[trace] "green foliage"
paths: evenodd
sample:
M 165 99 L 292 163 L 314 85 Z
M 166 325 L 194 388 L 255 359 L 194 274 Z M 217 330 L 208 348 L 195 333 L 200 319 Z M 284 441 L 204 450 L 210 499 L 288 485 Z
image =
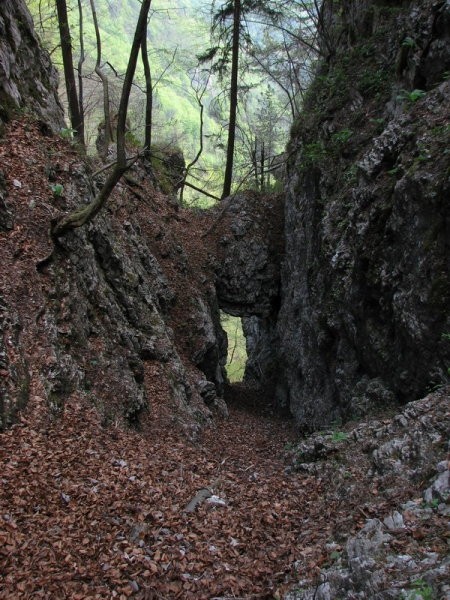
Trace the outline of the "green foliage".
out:
M 129 131 L 125 133 L 125 140 L 128 147 L 135 148 L 141 148 L 142 146 L 142 140 L 140 140 L 134 132 L 130 131 Z
M 348 434 L 342 431 L 334 431 L 331 438 L 333 442 L 339 442 L 344 441 L 348 439 Z
M 343 174 L 343 179 L 346 184 L 350 186 L 355 185 L 358 181 L 358 168 L 356 164 L 352 164 Z
M 372 66 L 369 66 L 361 75 L 358 82 L 358 88 L 361 94 L 367 96 L 371 96 L 382 92 L 386 89 L 389 82 L 389 74 L 385 69 Z
M 62 184 L 58 184 L 58 183 L 50 186 L 50 188 L 52 192 L 54 197 L 61 197 L 63 194 L 64 189 Z
M 402 41 L 402 45 L 403 47 L 414 48 L 416 47 L 416 43 L 414 39 L 408 36 Z
M 246 343 L 242 328 L 242 323 L 240 317 L 233 317 L 221 312 L 221 324 L 226 333 L 228 338 L 228 355 L 226 367 L 227 375 L 231 383 L 234 382 L 242 381 L 244 375 L 247 358 L 246 347 Z
M 183 167 L 181 163 L 182 155 L 180 148 L 168 145 L 158 145 L 156 144 L 151 146 L 151 164 L 154 175 L 162 191 L 167 195 L 174 193 L 174 189 L 181 180 Z
M 352 136 L 353 135 L 353 131 L 349 129 L 346 128 L 332 134 L 332 141 L 336 142 L 339 144 L 346 144 Z
M 305 145 L 303 149 L 302 157 L 304 166 L 312 166 L 317 163 L 325 159 L 327 154 L 324 144 L 321 140 L 317 142 L 313 142 Z
M 304 105 L 308 108 L 320 108 L 326 105 L 332 105 L 335 110 L 342 107 L 349 98 L 349 82 L 348 61 L 343 61 L 332 68 L 327 74 L 316 76 L 311 86 L 305 95 Z
M 425 507 L 428 507 L 434 509 L 438 508 L 439 504 L 439 500 L 436 498 L 435 498 L 430 501 L 430 502 L 425 504 Z
M 209 14 L 201 10 L 205 6 L 201 0 L 185 0 L 182 7 L 173 1 L 155 9 L 149 21 L 149 55 L 154 86 L 153 139 L 156 144 L 168 143 L 181 147 L 188 163 L 193 159 L 199 149 L 199 107 L 192 82 L 197 64 L 197 56 L 205 53 L 211 44 Z M 124 72 L 126 68 L 140 0 L 109 0 L 96 3 L 102 46 L 102 61 L 110 82 L 112 113 L 116 112 Z M 192 171 L 193 183 L 216 195 L 220 195 L 224 165 L 223 147 L 227 118 L 227 101 L 220 98 L 222 90 L 217 77 L 210 77 L 204 99 L 204 143 L 203 154 Z M 243 141 L 253 135 L 255 122 L 260 125 L 270 121 L 258 116 L 263 107 L 258 99 L 263 97 L 267 89 L 266 77 L 242 64 L 241 90 L 252 90 L 245 102 L 245 109 L 238 118 L 242 134 L 237 141 L 236 156 L 236 180 L 243 179 L 248 175 L 249 153 Z M 92 73 L 96 56 L 96 43 L 89 2 L 83 1 L 85 58 L 84 72 L 91 75 L 85 79 L 87 153 L 94 153 L 98 126 L 103 117 L 101 89 Z M 26 0 L 36 24 L 39 35 L 52 56 L 56 66 L 61 69 L 58 30 L 53 0 Z M 139 60 L 135 79 L 138 86 L 133 88 L 128 114 L 132 130 L 127 135 L 127 144 L 142 147 L 144 135 L 144 73 Z M 285 99 L 281 91 L 272 84 L 277 128 L 270 137 L 272 154 L 282 153 L 287 135 L 287 124 L 281 113 L 280 107 L 285 107 Z M 78 9 L 76 0 L 67 0 L 75 63 L 79 54 L 78 23 Z M 186 202 L 198 202 L 198 193 L 186 189 L 184 196 Z M 245 7 L 260 12 L 259 4 L 249 2 Z M 61 132 L 62 137 L 72 138 L 73 132 L 67 128 Z
M 74 135 L 76 132 L 74 129 L 70 128 L 61 128 L 60 130 L 60 134 L 63 139 L 67 139 L 72 140 Z
M 413 589 L 409 591 L 403 593 L 404 600 L 435 600 L 436 596 L 434 595 L 432 587 L 423 579 L 418 579 L 413 581 L 411 585 Z
M 399 167 L 395 167 L 387 171 L 388 174 L 393 176 L 397 174 L 400 170 L 400 168 Z
M 397 97 L 398 100 L 405 100 L 411 103 L 413 103 L 424 97 L 426 95 L 426 91 L 418 89 L 415 89 L 411 91 L 403 90 L 402 89 L 400 93 Z

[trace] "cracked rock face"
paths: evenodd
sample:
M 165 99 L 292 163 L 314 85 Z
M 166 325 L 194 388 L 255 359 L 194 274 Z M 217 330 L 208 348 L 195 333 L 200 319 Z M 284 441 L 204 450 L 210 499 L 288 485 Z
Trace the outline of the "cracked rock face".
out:
M 264 196 L 250 192 L 232 198 L 221 221 L 218 253 L 219 257 L 216 288 L 219 305 L 225 312 L 235 316 L 247 317 L 252 316 L 267 317 L 272 313 L 279 299 L 280 267 L 283 249 L 282 231 L 283 227 L 282 208 L 282 199 L 278 196 Z
M 0 287 L 0 429 L 12 423 L 18 411 L 28 401 L 48 405 L 52 414 L 61 414 L 67 400 L 83 396 L 98 409 L 105 423 L 122 422 L 139 426 L 149 418 L 163 418 L 192 436 L 217 412 L 227 415 L 222 398 L 224 347 L 217 306 L 212 285 L 208 288 L 192 286 L 180 301 L 181 289 L 174 282 L 174 273 L 178 271 L 195 281 L 193 269 L 182 247 L 167 259 L 153 232 L 158 230 L 157 219 L 176 220 L 177 210 L 165 206 L 162 197 L 148 184 L 146 171 L 136 164 L 132 170 L 136 183 L 149 194 L 149 198 L 131 196 L 123 182 L 118 185 L 106 208 L 91 223 L 66 234 L 49 256 L 48 225 L 56 203 L 67 211 L 89 200 L 95 191 L 85 162 L 64 141 L 48 135 L 39 137 L 38 125 L 27 121 L 10 123 L 2 148 L 6 157 L 9 144 L 15 144 L 22 153 L 24 132 L 39 151 L 34 153 L 43 162 L 21 173 L 19 192 L 13 193 L 15 179 L 10 172 L 4 189 L 13 220 L 13 229 L 2 232 Z M 48 150 L 56 146 L 59 150 L 58 177 L 64 184 L 64 195 L 55 199 L 46 197 L 47 181 L 44 168 Z M 182 339 L 173 315 L 175 307 L 179 309 L 179 322 L 196 323 Z M 40 202 L 30 202 L 30 190 L 38 189 Z M 166 237 L 169 247 L 176 241 L 169 230 Z M 190 344 L 183 350 L 184 338 Z
M 280 372 L 279 401 L 287 403 L 298 422 L 306 428 L 315 429 L 339 420 L 358 417 L 372 410 L 421 397 L 435 385 L 449 380 L 450 344 L 444 336 L 450 329 L 450 218 L 448 166 L 448 120 L 450 85 L 443 73 L 450 66 L 448 3 L 410 2 L 401 8 L 385 10 L 370 3 L 349 2 L 342 19 L 348 19 L 335 53 L 315 84 L 314 110 L 306 110 L 295 127 L 291 144 L 285 217 L 286 251 L 282 274 L 282 300 L 277 327 Z M 423 90 L 419 99 L 409 94 L 413 87 Z M 408 50 L 405 38 L 415 41 Z
M 256 386 L 268 396 L 273 397 L 277 373 L 277 341 L 276 322 L 280 299 L 281 265 L 284 252 L 283 220 L 283 198 L 279 195 L 256 194 L 252 191 L 233 197 L 220 220 L 218 236 L 216 279 L 217 300 L 221 309 L 232 315 L 242 317 L 244 334 L 246 338 L 247 360 L 244 380 L 252 386 Z
M 32 19 L 24 1 L 20 0 L 3 0 L 0 4 L 0 124 L 8 119 L 14 110 L 26 108 L 42 119 L 52 130 L 57 131 L 64 126 L 63 111 L 57 95 L 57 75 L 47 52 L 43 50 L 34 31 Z

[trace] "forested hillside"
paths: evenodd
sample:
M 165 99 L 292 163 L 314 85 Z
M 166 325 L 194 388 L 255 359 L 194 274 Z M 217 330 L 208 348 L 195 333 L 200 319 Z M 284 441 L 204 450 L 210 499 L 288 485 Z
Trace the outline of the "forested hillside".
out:
M 192 173 L 193 180 L 213 194 L 219 195 L 225 166 L 224 149 L 226 142 L 228 83 L 221 81 L 217 73 L 207 74 L 210 65 L 199 63 L 198 58 L 211 47 L 211 22 L 214 6 L 204 0 L 190 0 L 180 3 L 169 0 L 152 3 L 149 21 L 148 46 L 154 89 L 154 107 L 153 140 L 160 147 L 180 147 L 188 163 L 194 158 L 200 148 L 200 96 L 205 109 L 203 113 L 203 152 Z M 239 130 L 236 152 L 236 168 L 235 185 L 259 185 L 258 174 L 252 174 L 252 153 L 258 138 L 264 139 L 271 157 L 283 152 L 292 118 L 286 95 L 272 78 L 254 62 L 241 65 Z M 117 111 L 122 79 L 126 68 L 139 5 L 138 0 L 111 0 L 107 2 L 99 2 L 96 8 L 102 45 L 102 59 L 110 81 L 112 108 Z M 94 152 L 98 125 L 102 120 L 102 102 L 100 81 L 94 72 L 96 49 L 95 35 L 89 3 L 85 0 L 81 2 L 86 62 L 84 66 L 88 147 Z M 40 0 L 27 0 L 37 28 L 46 47 L 51 51 L 56 65 L 62 69 L 57 23 L 53 3 Z M 139 64 L 129 110 L 130 135 L 140 144 L 143 140 L 145 94 L 143 69 Z M 74 52 L 77 61 L 80 53 L 79 24 L 79 13 L 76 1 L 68 4 Z M 274 29 L 269 35 L 266 28 L 257 23 L 249 25 L 255 42 L 267 40 L 267 36 L 277 36 Z M 207 198 L 187 191 L 187 200 L 197 198 L 207 204 Z M 62 81 L 61 93 L 64 97 Z

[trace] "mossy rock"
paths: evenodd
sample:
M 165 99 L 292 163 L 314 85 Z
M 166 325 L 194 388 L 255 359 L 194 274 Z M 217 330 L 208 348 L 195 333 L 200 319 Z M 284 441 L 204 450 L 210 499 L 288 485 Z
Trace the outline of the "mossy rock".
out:
M 161 145 L 152 145 L 151 150 L 151 163 L 154 174 L 162 192 L 169 194 L 175 194 L 181 186 L 184 179 L 185 163 L 184 155 L 180 148 Z

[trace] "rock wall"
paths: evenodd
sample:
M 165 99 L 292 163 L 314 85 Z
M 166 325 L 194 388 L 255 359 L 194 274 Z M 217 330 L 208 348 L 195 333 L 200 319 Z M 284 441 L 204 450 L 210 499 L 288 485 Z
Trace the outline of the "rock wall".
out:
M 228 313 L 236 316 L 245 317 L 255 316 L 266 317 L 273 313 L 279 302 L 280 266 L 283 253 L 283 200 L 281 195 L 265 195 L 254 192 L 249 192 L 230 198 L 224 207 L 218 228 L 217 245 L 216 253 L 218 258 L 216 287 L 219 306 Z
M 444 335 L 450 331 L 450 233 L 449 132 L 450 7 L 445 1 L 361 2 L 347 0 L 341 10 L 331 0 L 324 4 L 324 24 L 321 34 L 325 56 L 305 101 L 304 111 L 293 127 L 289 150 L 288 181 L 285 217 L 286 256 L 282 276 L 282 303 L 278 318 L 279 401 L 287 403 L 298 422 L 308 428 L 316 428 L 343 418 L 347 419 L 384 406 L 421 397 L 429 389 L 448 380 L 450 361 L 450 343 Z
M 0 126 L 10 115 L 13 110 L 25 109 L 39 116 L 49 126 L 55 131 L 64 126 L 63 111 L 57 95 L 57 74 L 46 51 L 42 49 L 35 33 L 31 17 L 24 1 L 20 0 L 3 0 L 0 4 Z
M 91 223 L 64 236 L 53 250 L 48 234 L 50 221 L 65 212 L 90 200 L 101 182 L 92 180 L 84 159 L 65 141 L 47 131 L 43 134 L 38 123 L 29 119 L 9 123 L 0 148 L 0 160 L 5 174 L 2 184 L 0 266 L 0 428 L 10 424 L 26 402 L 47 404 L 51 414 L 58 414 L 71 395 L 87 397 L 104 416 L 106 422 L 124 421 L 139 427 L 159 417 L 192 435 L 218 411 L 223 415 L 226 411 L 220 396 L 223 390 L 223 367 L 226 353 L 213 286 L 203 284 L 214 276 L 206 256 L 196 253 L 195 266 L 182 232 L 191 229 L 177 204 L 154 189 L 144 168 L 137 165 L 118 186 L 104 211 Z
M 253 387 L 260 388 L 261 394 L 268 398 L 273 395 L 277 373 L 277 359 L 275 351 L 277 347 L 276 319 L 280 302 L 281 264 L 284 254 L 284 197 L 280 194 L 261 194 L 254 192 L 247 192 L 231 198 L 222 210 L 222 215 L 215 233 L 217 263 L 216 272 L 216 282 L 217 300 L 221 309 L 228 313 L 242 318 L 248 359 L 246 366 L 244 380 Z

